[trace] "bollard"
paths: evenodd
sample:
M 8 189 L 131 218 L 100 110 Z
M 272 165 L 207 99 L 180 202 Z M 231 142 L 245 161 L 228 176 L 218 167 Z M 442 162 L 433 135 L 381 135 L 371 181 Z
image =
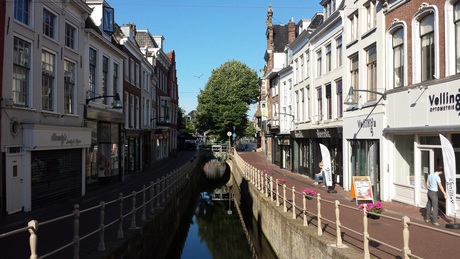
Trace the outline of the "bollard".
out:
M 295 198 L 295 186 L 293 186 L 292 189 L 292 218 L 295 219 L 296 219 L 296 213 Z
M 402 252 L 403 253 L 402 258 L 407 259 L 409 259 L 411 254 L 411 251 L 409 247 L 409 226 L 410 218 L 406 216 L 403 216 L 402 220 L 403 226 L 403 244 L 404 244 Z
M 79 215 L 80 217 L 79 205 L 75 203 L 73 212 L 74 216 L 74 236 L 73 240 L 74 244 L 74 254 L 73 258 L 76 259 L 80 258 L 79 257 L 80 238 L 79 235 Z
M 336 244 L 338 248 L 342 248 L 343 247 L 341 231 L 340 214 L 340 208 L 339 210 L 340 201 L 336 200 L 335 203 L 336 224 L 336 231 L 337 239 Z
M 105 217 L 105 204 L 103 201 L 99 203 L 101 208 L 100 213 L 100 229 L 99 227 L 100 238 L 98 248 L 97 250 L 100 251 L 105 251 L 104 235 L 105 229 L 104 219 Z
M 151 180 L 150 185 L 150 213 L 153 214 L 154 212 L 154 189 L 155 185 L 154 187 L 154 182 L 152 181 Z
M 132 199 L 132 209 L 131 220 L 131 224 L 130 229 L 134 229 L 138 228 L 136 226 L 136 191 L 133 191 L 132 194 L 133 198 Z
M 320 203 L 321 199 L 321 196 L 318 192 L 317 199 L 317 209 L 318 211 L 317 215 L 318 227 L 317 225 L 318 230 L 317 234 L 320 236 L 324 235 L 323 234 L 322 228 L 321 225 L 321 201 Z
M 29 240 L 30 250 L 31 256 L 30 254 L 30 259 L 38 259 L 38 256 L 36 252 L 37 248 L 37 243 L 38 235 L 37 237 L 38 227 L 38 221 L 34 220 L 32 220 L 28 222 L 28 230 L 30 234 Z
M 143 190 L 142 188 L 143 196 L 142 212 L 141 219 L 142 221 L 146 221 L 146 187 L 147 186 L 143 185 Z
M 123 227 L 123 193 L 119 193 L 119 212 L 120 212 L 118 233 L 117 234 L 117 239 L 122 239 L 124 238 Z

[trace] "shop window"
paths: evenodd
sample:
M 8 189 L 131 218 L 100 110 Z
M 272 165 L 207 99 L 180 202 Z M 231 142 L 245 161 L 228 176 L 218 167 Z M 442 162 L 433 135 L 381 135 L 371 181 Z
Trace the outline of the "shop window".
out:
M 395 154 L 394 161 L 395 177 L 394 181 L 399 184 L 410 185 L 409 179 L 414 176 L 414 135 L 405 135 L 403 136 L 394 136 Z

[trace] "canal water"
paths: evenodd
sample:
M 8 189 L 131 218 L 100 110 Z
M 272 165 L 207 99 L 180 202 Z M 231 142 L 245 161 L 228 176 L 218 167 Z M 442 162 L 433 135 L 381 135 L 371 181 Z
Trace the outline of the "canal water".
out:
M 195 199 L 196 203 L 195 210 L 190 214 L 188 218 L 183 218 L 180 229 L 174 239 L 176 244 L 169 249 L 167 258 L 193 259 L 197 258 L 204 259 L 226 259 L 277 258 L 252 215 L 251 210 L 242 202 L 238 208 L 234 205 L 240 195 L 233 193 L 232 187 L 236 185 L 227 182 L 230 177 L 225 177 L 228 178 L 217 181 L 203 180 L 201 193 Z

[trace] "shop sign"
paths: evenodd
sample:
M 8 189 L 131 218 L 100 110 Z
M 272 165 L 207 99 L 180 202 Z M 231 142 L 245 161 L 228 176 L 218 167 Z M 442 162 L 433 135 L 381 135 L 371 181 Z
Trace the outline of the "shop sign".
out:
M 70 136 L 65 133 L 52 133 L 50 140 L 52 142 L 56 142 L 62 146 L 68 146 L 68 145 L 72 146 L 77 145 L 77 146 L 81 144 L 82 140 L 77 138 L 71 138 Z
M 359 120 L 357 121 L 359 130 L 360 129 L 363 128 L 370 128 L 370 132 L 373 137 L 374 132 L 373 128 L 377 126 L 377 121 L 372 118 L 365 118 L 367 119 Z
M 325 129 L 322 130 L 318 129 L 317 128 L 316 133 L 317 138 L 331 138 L 331 132 L 330 134 L 329 130 Z
M 437 94 L 439 95 L 433 94 L 432 94 L 428 96 L 429 102 L 429 112 L 434 112 L 453 111 L 460 112 L 460 98 L 460 93 L 455 94 L 450 94 L 448 91 Z M 460 88 L 459 91 L 460 92 Z

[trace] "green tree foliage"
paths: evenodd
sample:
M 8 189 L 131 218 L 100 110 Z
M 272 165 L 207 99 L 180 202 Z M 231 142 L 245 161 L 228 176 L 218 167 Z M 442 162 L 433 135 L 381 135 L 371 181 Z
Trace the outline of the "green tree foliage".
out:
M 199 92 L 198 99 L 198 103 L 196 117 L 197 128 L 204 131 L 211 130 L 211 134 L 219 136 L 221 140 L 226 140 L 228 131 L 234 132 L 239 136 L 244 135 L 248 122 L 247 113 L 251 104 L 255 103 L 259 94 L 259 81 L 257 72 L 246 65 L 238 61 L 228 61 L 218 68 L 213 70 L 204 89 Z

